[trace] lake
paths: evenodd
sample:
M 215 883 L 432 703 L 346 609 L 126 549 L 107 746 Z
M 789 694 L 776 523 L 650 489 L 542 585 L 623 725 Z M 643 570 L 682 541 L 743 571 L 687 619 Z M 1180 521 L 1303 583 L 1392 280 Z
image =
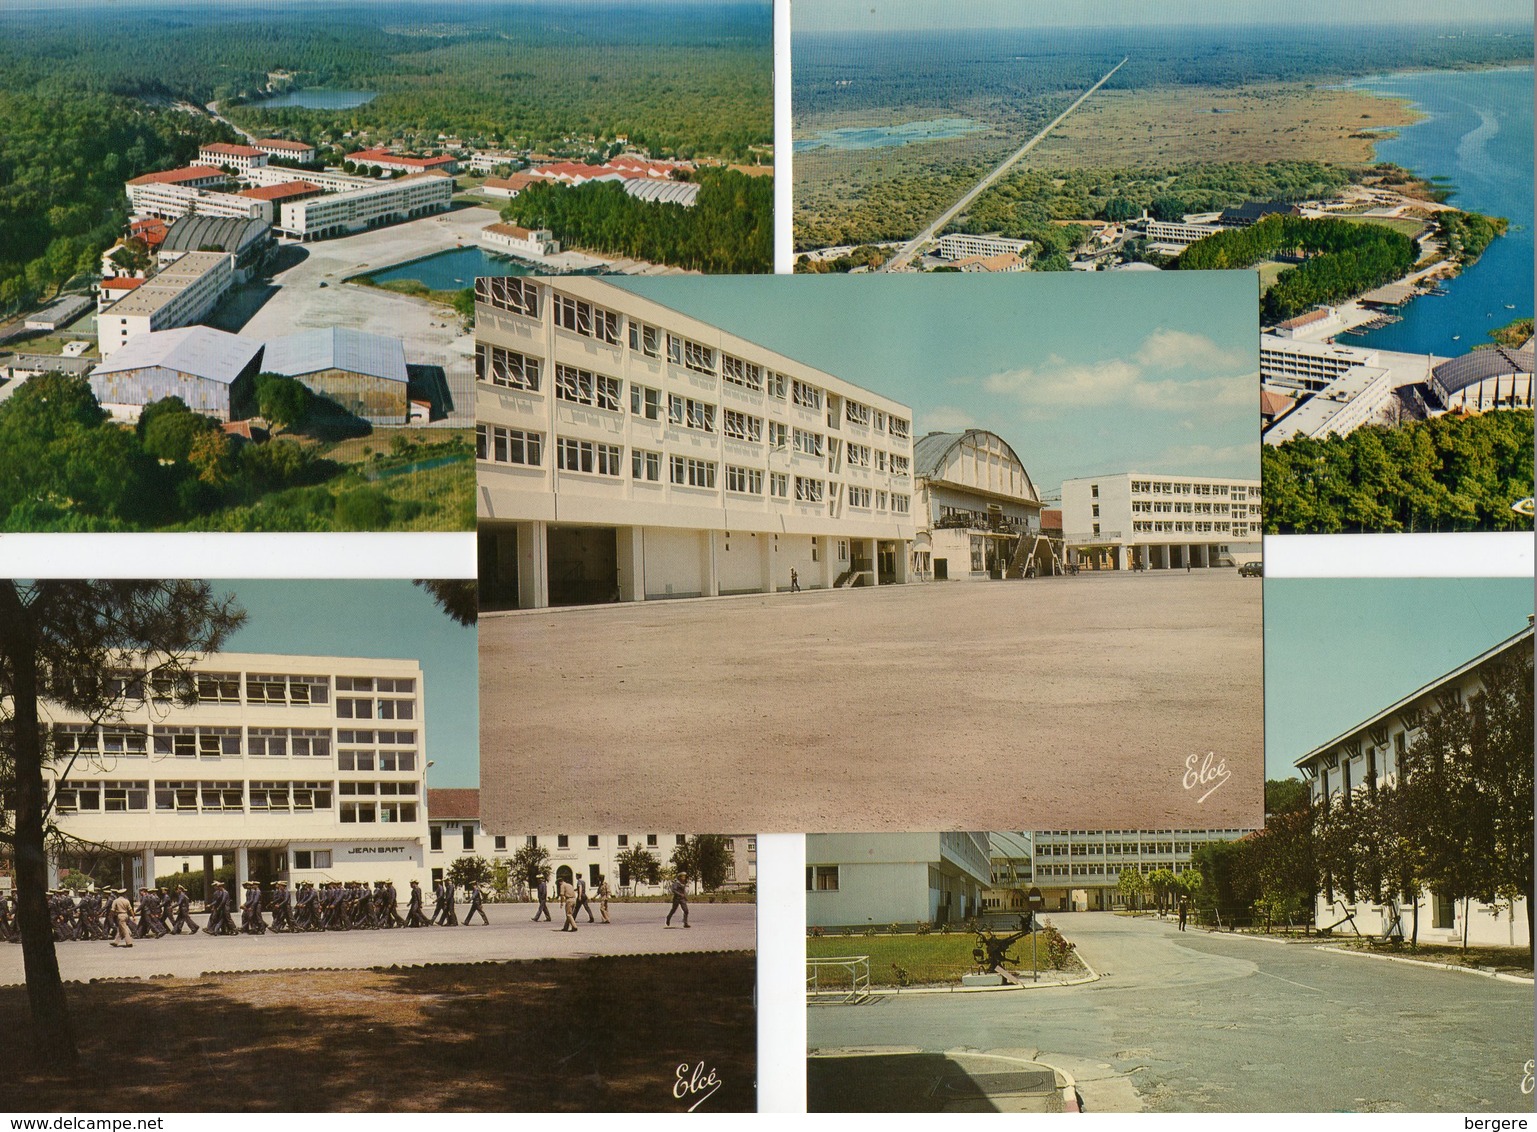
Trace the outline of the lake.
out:
M 857 150 L 899 146 L 915 143 L 948 139 L 986 130 L 986 126 L 973 120 L 964 118 L 941 118 L 886 127 L 849 127 L 826 130 L 794 141 L 793 150 L 799 152 L 821 149 Z
M 1350 84 L 1352 88 L 1409 100 L 1426 118 L 1374 146 L 1378 160 L 1391 161 L 1425 178 L 1442 177 L 1454 190 L 1448 202 L 1484 214 L 1509 218 L 1510 229 L 1491 243 L 1478 262 L 1444 285 L 1447 295 L 1418 297 L 1401 308 L 1402 321 L 1368 333 L 1340 336 L 1340 342 L 1409 352 L 1459 354 L 1488 341 L 1487 331 L 1533 313 L 1533 69 L 1515 68 L 1464 72 L 1427 72 L 1380 76 Z
M 338 110 L 354 108 L 372 101 L 377 96 L 376 92 L 320 89 L 291 91 L 250 103 L 252 107 L 263 109 L 293 107 L 323 110 Z

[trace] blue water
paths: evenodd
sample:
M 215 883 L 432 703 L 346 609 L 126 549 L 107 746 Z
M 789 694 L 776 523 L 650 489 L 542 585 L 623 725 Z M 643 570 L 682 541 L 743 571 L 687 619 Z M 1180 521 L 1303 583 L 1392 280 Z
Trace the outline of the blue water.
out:
M 890 127 L 850 127 L 825 130 L 794 141 L 792 150 L 800 152 L 824 148 L 851 150 L 882 148 L 957 137 L 987 129 L 984 125 L 966 118 L 944 118 L 917 122 L 912 122 Z
M 417 280 L 434 290 L 457 290 L 473 286 L 476 276 L 519 276 L 533 274 L 536 270 L 533 265 L 488 252 L 477 246 L 465 246 L 370 273 L 374 281 L 381 283 L 403 280 Z
M 261 100 L 251 105 L 263 108 L 274 108 L 295 107 L 324 110 L 337 110 L 354 108 L 372 101 L 377 96 L 376 92 L 340 90 L 312 89 L 292 91 Z
M 1362 335 L 1341 335 L 1340 342 L 1411 352 L 1459 354 L 1488 341 L 1489 330 L 1533 314 L 1533 72 L 1532 68 L 1465 72 L 1429 72 L 1376 77 L 1351 84 L 1352 88 L 1408 99 L 1427 118 L 1376 144 L 1377 159 L 1395 163 L 1423 177 L 1443 177 L 1454 191 L 1448 201 L 1460 207 L 1511 220 L 1508 232 L 1492 242 L 1476 264 L 1445 284 L 1447 295 L 1418 297 L 1400 309 L 1402 321 Z

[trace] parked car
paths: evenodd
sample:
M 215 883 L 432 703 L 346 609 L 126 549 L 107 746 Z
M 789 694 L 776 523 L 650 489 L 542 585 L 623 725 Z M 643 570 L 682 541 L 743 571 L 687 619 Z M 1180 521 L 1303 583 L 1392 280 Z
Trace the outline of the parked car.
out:
M 1248 561 L 1239 566 L 1238 572 L 1240 577 L 1263 577 L 1263 569 L 1262 562 L 1258 561 Z

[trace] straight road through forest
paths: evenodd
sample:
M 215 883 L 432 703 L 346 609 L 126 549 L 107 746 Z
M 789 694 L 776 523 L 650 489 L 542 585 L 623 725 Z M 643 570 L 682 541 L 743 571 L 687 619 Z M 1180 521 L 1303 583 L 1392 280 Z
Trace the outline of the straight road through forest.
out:
M 1051 122 L 986 176 L 913 240 L 906 244 L 881 270 L 888 271 L 900 270 L 910 263 L 921 246 L 934 238 L 940 230 L 1040 142 L 1046 138 L 1054 129 L 1111 78 L 1128 59 L 1124 58 Z

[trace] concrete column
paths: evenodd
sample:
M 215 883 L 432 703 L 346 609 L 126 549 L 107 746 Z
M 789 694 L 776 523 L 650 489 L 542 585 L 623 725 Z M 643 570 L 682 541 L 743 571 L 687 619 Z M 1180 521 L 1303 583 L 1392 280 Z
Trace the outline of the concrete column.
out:
M 249 858 L 249 851 L 245 846 L 239 846 L 235 852 L 235 887 L 237 891 L 250 879 Z
M 821 588 L 828 589 L 832 588 L 843 569 L 842 563 L 836 559 L 836 538 L 829 536 L 817 536 L 816 543 L 818 560 L 813 572 L 818 575 L 818 583 Z
M 713 597 L 719 595 L 719 571 L 717 534 L 713 529 L 701 533 L 701 592 L 703 596 Z
M 516 529 L 519 608 L 545 608 L 549 607 L 548 550 L 547 525 L 542 521 L 517 523 Z
M 870 585 L 879 586 L 879 540 L 871 538 L 868 542 L 869 548 L 869 557 L 871 568 Z
M 1116 570 L 1123 570 L 1127 569 L 1129 564 L 1127 560 L 1127 549 L 1123 546 L 1118 545 L 1112 548 L 1113 565 Z
M 644 538 L 643 527 L 622 527 L 617 529 L 617 565 L 620 600 L 624 602 L 640 602 L 645 600 L 644 553 Z
M 775 539 L 773 533 L 760 533 L 756 536 L 758 544 L 760 563 L 760 574 L 763 585 L 763 591 L 770 594 L 778 592 L 779 587 L 775 571 Z
M 910 580 L 910 563 L 912 551 L 912 543 L 903 539 L 896 543 L 895 562 L 895 584 L 908 584 Z
M 144 878 L 142 882 L 146 887 L 156 888 L 155 851 L 151 848 L 141 849 L 140 858 Z
M 205 903 L 211 899 L 214 869 L 213 854 L 205 852 L 202 856 L 203 880 L 203 899 Z

